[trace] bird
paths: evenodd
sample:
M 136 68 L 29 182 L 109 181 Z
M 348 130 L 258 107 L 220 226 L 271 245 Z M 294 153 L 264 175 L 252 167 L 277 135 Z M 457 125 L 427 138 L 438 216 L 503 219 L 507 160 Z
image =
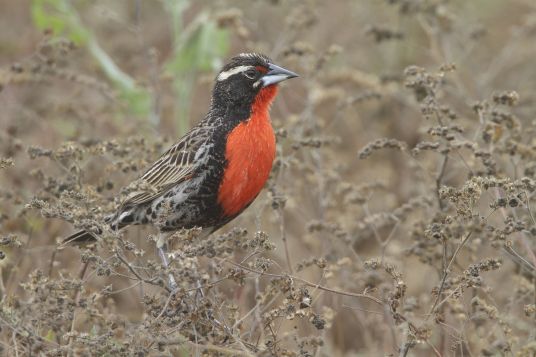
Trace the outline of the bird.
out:
M 204 118 L 157 159 L 135 182 L 150 186 L 150 190 L 135 190 L 120 203 L 115 212 L 105 218 L 105 222 L 115 231 L 130 225 L 155 225 L 161 234 L 182 229 L 201 228 L 201 236 L 206 237 L 238 216 L 256 199 L 268 179 L 276 155 L 276 140 L 269 113 L 271 105 L 277 95 L 279 83 L 299 75 L 275 64 L 268 56 L 258 53 L 242 53 L 230 59 L 216 76 L 209 110 Z M 94 232 L 82 230 L 64 239 L 63 243 L 81 243 L 96 240 L 101 231 Z M 163 239 L 158 239 L 157 246 L 163 264 L 167 266 L 167 245 Z M 176 284 L 170 277 L 170 283 Z

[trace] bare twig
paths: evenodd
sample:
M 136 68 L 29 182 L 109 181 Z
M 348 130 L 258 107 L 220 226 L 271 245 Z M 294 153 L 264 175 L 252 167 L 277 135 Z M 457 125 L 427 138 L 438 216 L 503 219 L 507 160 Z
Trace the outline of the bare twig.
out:
M 116 251 L 115 254 L 118 259 L 132 272 L 139 281 L 145 283 L 161 287 L 161 285 L 150 279 L 146 279 L 142 277 L 139 274 L 132 266 L 120 253 Z M 164 286 L 164 290 L 165 288 L 168 292 L 172 291 L 166 286 Z
M 286 234 L 285 223 L 283 210 L 281 207 L 277 210 L 280 222 L 280 230 L 281 238 L 283 242 L 285 252 L 285 256 L 287 264 L 290 274 L 293 274 L 293 270 L 292 263 L 289 250 Z
M 428 313 L 427 319 L 431 316 L 435 309 L 438 304 L 439 300 L 441 297 L 447 277 L 449 273 L 451 267 L 458 254 L 461 249 L 466 243 L 472 235 L 472 231 L 469 231 L 462 241 L 458 246 L 455 251 L 448 264 L 445 270 L 444 271 L 443 277 L 441 281 L 440 287 L 438 291 L 437 296 L 435 300 L 433 305 Z
M 440 196 L 440 191 L 443 178 L 443 177 L 445 173 L 448 161 L 449 158 L 448 153 L 445 153 L 443 157 L 442 163 L 438 174 L 436 178 L 436 194 L 440 210 L 443 210 L 445 207 L 444 203 Z
M 192 348 L 196 350 L 202 350 L 218 352 L 219 353 L 230 356 L 241 356 L 254 357 L 255 355 L 248 351 L 239 350 L 223 347 L 218 346 L 210 344 L 204 344 L 204 345 L 189 341 L 185 339 L 176 339 L 174 340 L 165 340 L 157 342 L 160 346 L 181 345 L 188 345 Z
M 294 280 L 299 281 L 309 286 L 322 290 L 336 294 L 347 296 L 355 297 L 364 298 L 368 299 L 380 305 L 385 304 L 379 299 L 370 295 L 357 293 L 348 292 L 340 290 L 330 288 L 317 284 L 313 283 L 301 278 L 295 276 L 280 274 L 275 274 L 262 272 L 236 263 L 226 259 L 222 259 L 222 261 L 247 271 L 258 274 L 264 276 L 278 278 L 289 278 Z
M 74 351 L 72 347 L 74 340 L 73 333 L 75 328 L 76 316 L 76 308 L 73 313 L 73 318 L 71 323 L 70 334 L 68 340 L 68 346 L 69 356 L 73 356 Z M 83 280 L 90 263 L 91 262 L 87 261 L 86 262 L 82 264 L 80 271 L 78 275 L 78 279 L 81 281 Z M 76 307 L 79 303 L 80 294 L 81 290 L 81 286 L 76 288 L 73 300 Z

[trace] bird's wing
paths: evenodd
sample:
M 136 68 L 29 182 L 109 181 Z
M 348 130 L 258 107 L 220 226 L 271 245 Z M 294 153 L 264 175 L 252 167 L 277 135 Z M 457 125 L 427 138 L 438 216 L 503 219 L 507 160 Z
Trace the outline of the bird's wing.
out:
M 200 159 L 202 148 L 210 136 L 210 130 L 202 127 L 196 127 L 187 134 L 177 143 L 169 149 L 151 166 L 146 171 L 135 183 L 142 186 L 150 186 L 145 190 L 133 191 L 126 200 L 122 203 L 122 207 L 130 207 L 142 204 L 150 201 L 165 193 L 169 188 L 193 177 L 196 166 L 196 161 Z

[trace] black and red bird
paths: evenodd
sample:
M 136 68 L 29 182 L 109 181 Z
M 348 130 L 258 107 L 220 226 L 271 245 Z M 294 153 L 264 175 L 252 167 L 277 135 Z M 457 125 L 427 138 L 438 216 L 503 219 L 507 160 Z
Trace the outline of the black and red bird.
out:
M 114 214 L 106 220 L 114 231 L 129 225 L 154 224 L 162 232 L 197 227 L 204 229 L 202 235 L 208 235 L 236 217 L 253 202 L 263 187 L 269 176 L 275 156 L 275 137 L 269 114 L 270 106 L 276 95 L 278 83 L 298 75 L 276 65 L 266 56 L 255 53 L 245 53 L 232 58 L 217 75 L 209 111 L 203 119 L 147 169 L 139 179 L 143 183 L 152 186 L 152 190 L 134 192 L 123 202 Z M 67 238 L 65 242 L 78 242 L 94 240 L 94 234 L 86 231 L 81 231 Z

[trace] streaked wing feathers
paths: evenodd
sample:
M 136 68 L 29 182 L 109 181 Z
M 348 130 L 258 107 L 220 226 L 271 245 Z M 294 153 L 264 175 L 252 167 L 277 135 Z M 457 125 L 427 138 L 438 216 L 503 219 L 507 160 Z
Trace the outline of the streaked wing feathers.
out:
M 191 178 L 195 168 L 195 162 L 196 153 L 209 137 L 209 131 L 207 128 L 197 127 L 184 136 L 180 141 L 169 149 L 150 167 L 146 171 L 138 180 L 154 188 L 153 190 L 133 192 L 122 204 L 123 208 L 146 203 L 160 196 L 173 186 Z

